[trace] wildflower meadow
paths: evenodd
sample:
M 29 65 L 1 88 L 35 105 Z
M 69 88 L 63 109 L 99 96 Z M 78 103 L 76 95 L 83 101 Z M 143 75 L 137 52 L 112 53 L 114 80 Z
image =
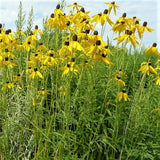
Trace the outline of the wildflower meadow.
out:
M 52 12 L 47 18 L 43 17 L 42 28 L 35 24 L 33 19 L 34 11 L 32 8 L 26 21 L 23 10 L 22 3 L 19 4 L 19 11 L 17 19 L 15 23 L 16 31 L 5 27 L 5 24 L 0 24 L 0 160 L 160 160 L 160 53 L 157 47 L 158 43 L 154 42 L 148 47 L 142 47 L 142 40 L 146 32 L 152 33 L 156 29 L 149 27 L 150 23 L 145 21 L 139 17 L 129 17 L 125 11 L 118 19 L 112 20 L 111 16 L 117 15 L 120 7 L 114 2 L 106 2 L 103 4 L 104 10 L 97 13 L 92 13 L 78 3 L 68 4 L 63 0 L 54 7 Z M 113 38 L 105 36 L 107 32 L 112 32 L 114 36 Z M 65 8 L 69 8 L 70 12 L 65 12 Z M 106 31 L 106 26 L 110 28 Z M 100 29 L 96 28 L 100 25 Z

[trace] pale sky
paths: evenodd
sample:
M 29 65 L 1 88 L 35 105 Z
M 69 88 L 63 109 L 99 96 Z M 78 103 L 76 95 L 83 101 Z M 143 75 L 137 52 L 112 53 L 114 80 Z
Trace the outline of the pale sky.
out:
M 116 4 L 120 6 L 120 8 L 117 13 L 117 16 L 111 16 L 111 18 L 115 20 L 125 12 L 127 13 L 127 17 L 131 17 L 135 16 L 141 19 L 141 25 L 144 21 L 148 21 L 148 26 L 156 30 L 152 33 L 146 33 L 144 37 L 143 42 L 144 43 L 146 47 L 148 47 L 152 45 L 152 43 L 156 42 L 158 46 L 159 49 L 160 47 L 160 17 L 157 15 L 160 15 L 160 1 L 158 0 L 115 0 Z M 55 9 L 56 5 L 59 1 L 60 0 L 21 0 L 23 6 L 23 10 L 26 15 L 26 19 L 31 8 L 32 6 L 34 10 L 34 25 L 38 24 L 41 28 L 42 24 L 42 19 L 50 16 L 50 15 L 53 11 Z M 15 21 L 17 17 L 18 12 L 19 0 L 0 0 L 0 23 L 5 24 L 6 28 L 10 28 L 15 31 Z M 76 2 L 84 7 L 86 11 L 91 11 L 90 15 L 96 14 L 100 12 L 103 12 L 103 10 L 108 8 L 109 7 L 103 3 L 106 2 L 110 2 L 113 0 L 66 0 L 66 5 Z M 113 35 L 107 31 L 111 28 L 107 28 L 106 30 L 106 34 L 110 36 Z M 67 14 L 68 9 L 64 10 Z M 98 28 L 100 27 L 99 25 Z

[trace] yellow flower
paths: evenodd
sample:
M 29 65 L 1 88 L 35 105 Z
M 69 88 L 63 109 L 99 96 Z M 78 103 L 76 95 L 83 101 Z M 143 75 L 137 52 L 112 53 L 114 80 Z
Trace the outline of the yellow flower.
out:
M 76 34 L 73 36 L 73 41 L 70 42 L 70 47 L 71 47 L 73 52 L 76 52 L 77 50 L 82 51 L 85 53 L 85 50 L 84 49 L 77 40 L 78 40 L 78 38 Z
M 14 84 L 13 84 L 8 81 L 7 81 L 5 85 L 4 86 L 3 88 L 2 86 L 2 90 L 6 90 L 8 87 L 10 89 L 14 87 Z
M 44 58 L 44 62 L 43 63 L 48 66 L 52 66 L 57 65 L 57 61 L 55 57 L 54 59 L 54 52 L 52 53 L 51 51 L 50 54 Z
M 126 43 L 131 42 L 132 46 L 135 48 L 137 43 L 137 45 L 140 45 L 138 41 L 136 39 L 138 38 L 131 32 L 133 31 L 127 30 L 126 29 L 125 33 L 118 37 L 114 38 L 114 40 L 118 40 L 117 44 L 119 44 L 123 42 L 124 40 Z
M 116 5 L 114 1 L 110 3 L 106 2 L 105 4 L 109 5 L 108 13 L 110 14 L 111 10 L 113 9 L 116 16 L 116 9 L 120 8 L 118 7 L 120 6 Z
M 122 84 L 120 85 L 125 86 L 125 82 L 123 81 L 119 75 L 113 79 L 115 80 L 117 84 Z
M 59 51 L 59 55 L 62 56 L 67 56 L 65 55 L 70 56 L 71 56 L 72 52 L 72 47 L 69 46 L 69 41 L 65 41 L 65 45 L 63 45 L 63 46 Z
M 42 44 L 44 43 L 40 43 L 39 46 L 38 46 L 36 51 L 47 51 L 47 49 L 45 45 Z
M 84 62 L 80 64 L 80 66 L 84 66 L 85 69 L 89 67 L 93 68 L 93 66 L 88 62 L 90 61 L 86 60 Z
M 56 9 L 54 11 L 54 15 L 56 18 L 60 18 L 58 17 L 64 15 L 63 11 L 60 9 L 60 5 L 59 3 L 56 7 Z
M 63 86 L 60 86 L 59 90 L 60 94 L 61 95 L 66 96 L 66 88 L 63 84 Z
M 11 69 L 12 68 L 15 66 L 16 66 L 16 64 L 14 60 L 12 59 L 14 58 L 9 59 L 8 57 L 4 57 L 4 59 L 1 63 L 2 66 L 8 65 Z
M 54 18 L 54 14 L 53 12 L 48 20 L 47 19 L 46 25 L 47 27 L 52 29 L 56 27 L 57 25 L 57 21 L 55 17 Z
M 152 80 L 155 81 L 156 81 L 156 85 L 160 85 L 160 76 L 159 76 L 154 79 Z
M 108 25 L 111 25 L 111 27 L 114 23 L 110 18 L 108 15 L 108 11 L 109 10 L 105 9 L 102 15 L 101 22 L 102 27 L 106 21 L 110 24 Z
M 67 7 L 73 7 L 73 11 L 75 8 L 78 12 L 80 10 L 77 8 L 82 8 L 82 6 L 77 4 L 76 2 L 70 5 L 67 5 Z
M 20 35 L 25 36 L 25 35 L 21 30 L 17 30 L 15 33 L 15 35 Z
M 72 62 L 66 63 L 68 64 L 64 67 L 61 67 L 60 70 L 64 70 L 62 74 L 62 77 L 67 74 L 71 73 L 71 72 L 75 74 L 76 76 L 78 72 L 78 67 L 79 66 L 75 65 L 75 63 L 73 59 Z
M 119 32 L 120 33 L 126 30 L 127 26 L 127 24 L 123 21 L 116 21 L 116 23 L 112 26 L 111 30 L 116 33 Z
M 146 53 L 146 55 L 151 54 L 155 54 L 159 56 L 160 54 L 158 51 L 157 47 L 156 49 L 157 44 L 155 43 L 153 43 L 152 47 L 150 47 L 144 50 Z
M 45 79 L 44 78 L 40 72 L 39 72 L 37 68 L 34 68 L 34 69 L 30 75 L 29 78 L 30 80 L 35 78 L 35 76 L 37 76 L 41 78 L 41 79 Z
M 93 56 L 93 60 L 100 60 L 105 63 L 109 65 L 113 65 L 114 64 L 110 61 L 108 56 L 106 56 L 108 55 L 103 53 L 100 55 L 95 55 Z
M 96 30 L 92 33 L 94 34 L 90 36 L 88 40 L 88 41 L 91 45 L 95 45 L 96 44 L 97 45 L 96 43 L 98 42 L 99 43 L 98 41 L 100 41 L 100 44 L 99 45 L 104 46 L 106 46 L 106 44 L 100 35 L 98 35 L 98 31 Z
M 135 20 L 135 24 L 129 29 L 134 33 L 136 33 L 137 30 L 138 34 L 138 35 L 141 40 L 143 33 L 143 32 L 141 28 L 143 26 L 140 25 L 138 19 L 136 22 Z
M 34 71 L 33 70 L 29 65 L 28 69 L 26 69 L 26 74 L 30 74 Z
M 14 82 L 22 82 L 22 78 L 20 74 L 18 74 L 12 77 L 16 78 L 14 80 Z
M 15 47 L 17 51 L 23 51 L 24 49 L 23 43 L 19 43 L 21 44 L 16 44 Z
M 37 36 L 38 32 L 41 36 L 43 33 L 39 28 L 38 30 L 38 25 L 36 25 L 35 28 L 32 33 Z
M 4 53 L 3 51 L 1 54 L 2 57 L 10 57 L 14 58 L 15 56 L 12 52 L 7 49 L 9 48 L 6 48 Z
M 156 74 L 157 74 L 156 70 L 151 66 L 151 61 L 148 62 L 144 62 L 141 64 L 141 68 L 139 69 L 139 73 L 141 71 L 143 73 L 147 73 L 148 76 L 150 72 Z
M 35 46 L 30 42 L 32 41 L 26 41 L 24 44 L 24 46 L 25 50 L 29 52 L 30 50 L 35 49 Z
M 153 32 L 155 30 L 149 27 L 147 27 L 147 23 L 146 20 L 143 24 L 143 26 L 141 26 L 141 32 Z
M 38 92 L 37 98 L 38 98 L 42 95 L 43 96 L 48 94 L 48 91 L 43 88 L 39 91 Z
M 130 101 L 130 99 L 126 93 L 126 90 L 124 89 L 117 95 L 116 100 L 121 101 L 123 98 L 124 100 L 125 101 Z

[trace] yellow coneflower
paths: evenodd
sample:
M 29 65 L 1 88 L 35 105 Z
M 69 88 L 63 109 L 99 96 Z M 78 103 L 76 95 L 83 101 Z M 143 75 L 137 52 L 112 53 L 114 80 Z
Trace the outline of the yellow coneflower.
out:
M 37 76 L 41 78 L 41 79 L 45 79 L 44 78 L 40 72 L 39 73 L 38 68 L 34 68 L 34 69 L 31 73 L 29 77 L 30 80 L 35 78 L 35 76 Z
M 15 78 L 14 81 L 15 82 L 22 82 L 22 76 L 19 74 L 12 76 Z
M 63 11 L 60 9 L 60 5 L 59 3 L 56 7 L 56 9 L 54 11 L 54 15 L 57 19 L 58 18 L 63 15 L 64 15 Z
M 154 79 L 152 80 L 155 81 L 156 81 L 156 85 L 159 85 L 160 87 L 160 76 L 159 76 Z
M 26 41 L 23 46 L 24 46 L 25 50 L 29 52 L 30 50 L 35 49 L 35 47 L 33 43 L 30 42 L 32 41 Z
M 15 33 L 15 35 L 18 35 L 25 36 L 25 33 L 23 31 L 19 30 L 18 29 Z
M 145 21 L 143 24 L 143 26 L 141 26 L 141 32 L 153 32 L 155 30 L 147 26 L 147 22 Z
M 74 3 L 66 6 L 69 7 L 73 7 L 73 11 L 75 8 L 78 12 L 80 7 L 81 9 L 82 7 L 82 6 L 78 4 L 76 2 Z
M 77 50 L 82 51 L 85 53 L 85 50 L 84 49 L 78 41 L 78 38 L 76 34 L 72 36 L 74 37 L 71 39 L 73 39 L 70 43 L 70 47 L 71 47 L 73 52 L 76 52 Z
M 159 56 L 160 54 L 158 51 L 157 47 L 156 49 L 157 43 L 152 43 L 154 44 L 150 47 L 144 50 L 144 52 L 147 52 L 145 53 L 146 55 L 150 54 L 154 54 Z
M 60 95 L 66 96 L 66 88 L 63 84 L 63 86 L 60 86 L 59 89 Z
M 43 88 L 39 91 L 38 92 L 37 98 L 39 98 L 41 95 L 44 96 L 48 94 L 48 91 Z
M 75 74 L 76 76 L 78 72 L 78 66 L 74 64 L 76 63 L 74 61 L 72 58 L 72 62 L 68 62 L 66 66 L 65 67 L 61 67 L 60 70 L 63 70 L 62 77 L 65 75 L 70 73 L 70 72 Z
M 141 68 L 139 69 L 139 73 L 141 71 L 143 73 L 147 73 L 148 76 L 150 72 L 156 74 L 157 74 L 156 70 L 150 65 L 152 64 L 151 61 L 148 62 L 144 62 L 141 64 Z
M 72 52 L 72 47 L 69 46 L 70 42 L 69 44 L 69 41 L 65 41 L 65 43 L 61 49 L 59 51 L 59 55 L 62 56 L 71 56 Z
M 110 13 L 113 8 L 115 16 L 116 14 L 116 10 L 120 7 L 114 3 L 116 2 L 114 1 L 110 3 L 106 2 L 104 3 L 108 5 L 109 5 L 108 13 L 110 14 Z
M 2 90 L 6 90 L 7 88 L 10 89 L 14 87 L 14 84 L 13 84 L 8 81 L 7 81 L 3 87 L 2 86 Z
M 54 56 L 54 52 L 52 53 L 51 51 L 50 54 L 44 58 L 43 64 L 47 65 L 48 66 L 52 66 L 57 65 L 57 61 L 55 57 Z
M 39 46 L 38 46 L 36 51 L 47 51 L 47 47 L 42 43 L 39 43 Z
M 118 92 L 118 96 L 117 94 L 116 100 L 121 101 L 123 98 L 124 100 L 125 101 L 130 101 L 130 99 L 127 94 L 125 89 L 123 89 L 119 94 Z
M 53 13 L 49 16 L 51 17 L 47 20 L 46 25 L 47 27 L 52 29 L 56 27 L 57 25 L 57 21 L 55 17 L 54 18 L 54 13 Z
M 125 86 L 125 82 L 122 80 L 120 75 L 117 75 L 114 79 L 117 84 L 122 84 L 120 85 Z
M 125 33 L 118 37 L 114 38 L 114 40 L 118 40 L 117 44 L 119 44 L 123 42 L 124 40 L 126 43 L 131 42 L 132 46 L 135 48 L 136 48 L 136 44 L 139 45 L 140 45 L 138 41 L 137 42 L 137 37 L 131 32 L 133 31 L 127 30 L 126 29 Z
M 35 28 L 32 33 L 37 36 L 38 32 L 41 36 L 43 33 L 39 28 L 38 30 L 38 25 L 35 25 Z

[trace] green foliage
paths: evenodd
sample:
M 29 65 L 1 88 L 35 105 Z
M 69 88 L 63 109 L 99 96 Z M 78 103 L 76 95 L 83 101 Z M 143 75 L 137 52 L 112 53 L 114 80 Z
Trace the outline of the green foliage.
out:
M 21 0 L 19 6 L 18 18 L 15 22 L 17 31 L 19 30 L 23 30 L 25 28 L 23 28 L 25 24 L 26 20 L 25 22 L 25 16 L 26 16 L 24 12 L 23 11 L 22 4 Z

